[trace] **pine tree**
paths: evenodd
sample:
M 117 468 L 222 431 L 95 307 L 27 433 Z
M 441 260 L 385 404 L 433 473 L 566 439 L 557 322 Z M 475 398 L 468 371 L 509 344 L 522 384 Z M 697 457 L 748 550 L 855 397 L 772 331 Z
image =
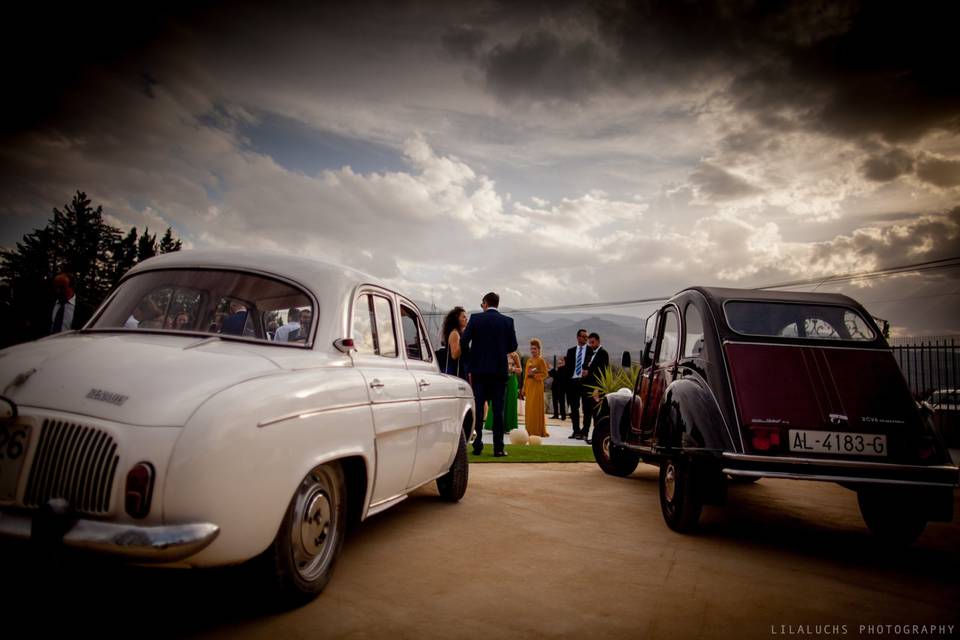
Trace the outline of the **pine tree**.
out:
M 159 244 L 159 252 L 163 254 L 180 251 L 182 247 L 182 241 L 178 239 L 174 240 L 171 227 L 168 227 Z
M 146 228 L 144 232 L 140 237 L 137 244 L 137 262 L 141 262 L 157 255 L 158 247 L 156 240 L 156 234 L 150 235 L 149 232 L 149 228 Z
M 137 263 L 137 229 L 134 227 L 121 239 L 116 243 L 113 249 L 113 285 L 116 286 L 122 276 Z

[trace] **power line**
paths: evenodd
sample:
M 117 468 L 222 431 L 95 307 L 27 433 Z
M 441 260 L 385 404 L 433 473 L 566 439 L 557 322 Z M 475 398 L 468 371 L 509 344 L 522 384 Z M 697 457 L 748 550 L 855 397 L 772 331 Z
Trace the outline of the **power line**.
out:
M 960 256 L 943 259 L 891 267 L 869 271 L 842 274 L 777 283 L 753 288 L 757 290 L 779 289 L 787 287 L 817 285 L 861 279 L 872 279 L 910 272 L 919 272 L 960 267 Z M 581 303 L 510 309 L 505 309 L 512 314 L 518 314 L 543 312 L 616 307 L 640 305 L 668 301 L 674 294 L 670 295 L 628 300 L 603 302 Z M 446 313 L 434 312 L 422 314 L 426 316 L 442 316 Z

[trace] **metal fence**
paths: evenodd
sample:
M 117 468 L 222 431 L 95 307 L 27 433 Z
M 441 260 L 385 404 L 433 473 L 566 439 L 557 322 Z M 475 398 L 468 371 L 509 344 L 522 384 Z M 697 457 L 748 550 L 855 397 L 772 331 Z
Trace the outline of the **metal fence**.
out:
M 896 338 L 890 341 L 895 356 L 915 398 L 919 400 L 925 399 L 936 389 L 960 389 L 960 337 L 941 337 L 939 338 Z

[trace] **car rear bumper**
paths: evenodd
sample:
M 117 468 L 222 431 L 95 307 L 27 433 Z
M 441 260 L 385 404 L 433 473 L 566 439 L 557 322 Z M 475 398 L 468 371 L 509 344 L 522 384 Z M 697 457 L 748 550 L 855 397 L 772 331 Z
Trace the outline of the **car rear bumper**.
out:
M 0 538 L 40 541 L 83 551 L 111 556 L 133 562 L 158 563 L 178 561 L 194 555 L 212 543 L 219 533 L 219 526 L 209 523 L 197 523 L 163 526 L 139 526 L 131 524 L 105 522 L 79 518 L 58 518 L 54 520 L 37 512 L 32 514 L 0 512 Z
M 790 479 L 837 482 L 854 484 L 899 485 L 956 488 L 960 479 L 960 470 L 954 465 L 912 465 L 842 460 L 764 456 L 722 452 L 722 472 L 734 476 L 786 478 Z

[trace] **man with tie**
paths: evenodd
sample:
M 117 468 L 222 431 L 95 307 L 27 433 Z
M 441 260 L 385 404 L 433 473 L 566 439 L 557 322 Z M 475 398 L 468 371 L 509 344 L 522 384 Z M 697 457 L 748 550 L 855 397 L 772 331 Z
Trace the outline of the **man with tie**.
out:
M 569 438 L 580 439 L 585 439 L 585 435 L 581 435 L 579 413 L 579 409 L 584 397 L 583 379 L 586 372 L 586 365 L 592 353 L 591 348 L 587 345 L 588 335 L 586 329 L 579 329 L 576 336 L 577 346 L 568 349 L 565 360 L 564 384 L 568 401 L 570 405 L 570 415 L 572 423 L 573 431 Z
M 583 394 L 584 426 L 581 434 L 583 439 L 590 443 L 589 435 L 591 422 L 594 417 L 596 402 L 593 395 L 594 391 L 590 387 L 599 386 L 601 376 L 604 370 L 609 368 L 609 354 L 601 345 L 599 335 L 594 332 L 589 334 L 588 341 L 588 346 L 590 353 L 585 365 Z
M 513 319 L 498 312 L 499 296 L 491 291 L 483 297 L 481 305 L 483 313 L 471 315 L 469 321 L 460 338 L 461 345 L 469 354 L 468 369 L 476 403 L 475 420 L 476 436 L 473 443 L 473 455 L 479 455 L 483 447 L 482 437 L 486 402 L 490 402 L 493 420 L 494 457 L 507 456 L 504 450 L 504 409 L 507 378 L 507 355 L 517 350 L 518 344 Z
M 91 315 L 85 307 L 79 307 L 75 290 L 75 280 L 72 274 L 65 272 L 61 272 L 53 279 L 53 286 L 55 297 L 55 303 L 51 312 L 51 321 L 49 333 L 51 335 L 65 331 L 81 329 Z

